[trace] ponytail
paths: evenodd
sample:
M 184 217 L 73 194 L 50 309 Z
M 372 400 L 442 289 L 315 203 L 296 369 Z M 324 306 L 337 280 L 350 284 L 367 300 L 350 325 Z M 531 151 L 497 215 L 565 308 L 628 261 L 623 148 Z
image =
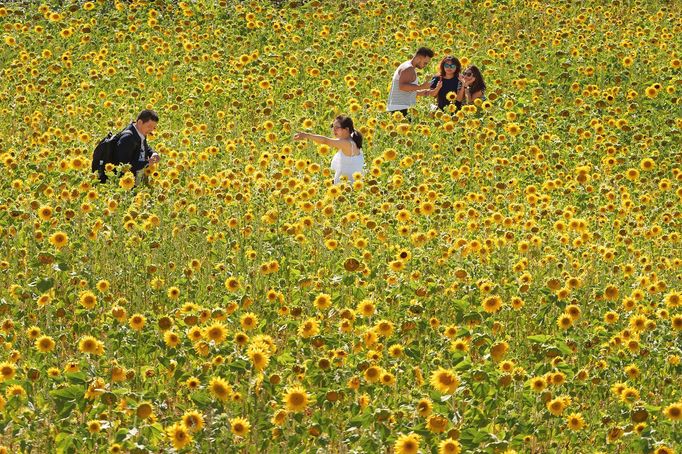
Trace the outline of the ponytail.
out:
M 355 143 L 358 149 L 361 149 L 362 147 L 363 138 L 362 134 L 358 131 L 357 130 L 353 130 L 350 135 L 350 137 Z
M 336 117 L 335 121 L 338 121 L 341 128 L 348 129 L 350 132 L 350 137 L 355 143 L 358 149 L 362 149 L 363 136 L 359 131 L 355 130 L 353 122 L 351 118 L 343 115 L 340 115 Z

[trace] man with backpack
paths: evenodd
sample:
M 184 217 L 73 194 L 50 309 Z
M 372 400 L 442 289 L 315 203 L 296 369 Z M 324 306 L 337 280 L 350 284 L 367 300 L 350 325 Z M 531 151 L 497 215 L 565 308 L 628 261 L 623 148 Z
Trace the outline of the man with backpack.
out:
M 113 164 L 130 164 L 131 170 L 136 175 L 136 183 L 139 183 L 144 173 L 144 168 L 149 164 L 153 164 L 159 162 L 160 158 L 158 154 L 152 150 L 147 143 L 146 137 L 150 133 L 155 130 L 159 120 L 158 114 L 152 110 L 143 110 L 138 115 L 136 121 L 123 130 L 121 135 L 117 142 L 113 157 Z
M 99 171 L 99 180 L 104 183 L 107 179 L 103 169 L 109 162 L 115 165 L 129 164 L 131 170 L 135 176 L 136 184 L 140 182 L 144 174 L 144 169 L 147 165 L 159 162 L 160 158 L 158 154 L 151 149 L 146 140 L 147 135 L 156 129 L 159 119 L 158 114 L 152 110 L 143 110 L 138 115 L 136 121 L 132 123 L 122 131 L 113 137 L 107 136 L 98 146 L 93 157 L 93 171 Z

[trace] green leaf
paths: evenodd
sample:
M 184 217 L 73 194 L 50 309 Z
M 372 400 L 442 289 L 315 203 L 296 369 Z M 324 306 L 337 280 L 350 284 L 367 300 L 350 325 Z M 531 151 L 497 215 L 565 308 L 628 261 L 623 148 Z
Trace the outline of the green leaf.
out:
M 209 395 L 205 392 L 201 391 L 196 392 L 192 393 L 191 398 L 194 403 L 201 407 L 205 407 L 211 404 L 212 400 Z
M 557 342 L 556 347 L 561 353 L 565 355 L 569 355 L 573 354 L 573 350 L 566 344 L 563 342 Z
M 284 353 L 276 357 L 277 363 L 284 365 L 293 363 L 295 359 L 292 355 L 287 352 Z
M 81 386 L 76 385 L 72 385 L 65 388 L 58 389 L 50 391 L 50 395 L 54 398 L 58 400 L 83 399 L 85 392 L 85 388 Z
M 54 285 L 54 279 L 52 278 L 40 278 L 35 284 L 36 288 L 41 292 L 44 293 L 51 289 Z
M 528 336 L 527 339 L 532 342 L 537 343 L 545 343 L 553 338 L 552 337 L 551 335 L 545 335 L 539 334 L 541 335 L 536 335 Z
M 77 372 L 73 373 L 66 373 L 65 376 L 70 383 L 79 384 L 83 384 L 87 383 L 88 379 L 87 375 L 83 372 Z
M 71 453 L 75 452 L 74 439 L 73 435 L 64 432 L 60 432 L 55 438 L 56 448 L 56 452 L 60 454 L 65 453 Z
M 472 364 L 469 358 L 467 357 L 465 358 L 454 367 L 455 372 L 456 371 L 460 371 L 467 370 L 471 368 Z

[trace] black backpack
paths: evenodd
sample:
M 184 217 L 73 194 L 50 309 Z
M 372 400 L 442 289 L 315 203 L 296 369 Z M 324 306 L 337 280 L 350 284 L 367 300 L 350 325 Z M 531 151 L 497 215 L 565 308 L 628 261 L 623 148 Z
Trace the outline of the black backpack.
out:
M 124 134 L 125 130 L 114 135 L 110 132 L 98 143 L 93 152 L 91 167 L 91 172 L 98 172 L 100 182 L 104 183 L 107 179 L 105 172 L 106 164 L 114 162 L 114 156 L 117 144 L 122 135 Z

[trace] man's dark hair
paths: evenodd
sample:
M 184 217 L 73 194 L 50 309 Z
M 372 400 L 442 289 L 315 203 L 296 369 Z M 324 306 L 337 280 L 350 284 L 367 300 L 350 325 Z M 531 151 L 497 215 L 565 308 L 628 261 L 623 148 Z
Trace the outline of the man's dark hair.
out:
M 434 57 L 434 53 L 430 48 L 424 47 L 420 47 L 416 52 L 417 57 L 418 56 L 423 56 L 427 57 L 432 58 Z
M 151 121 L 158 122 L 159 120 L 158 114 L 153 110 L 150 110 L 146 109 L 142 111 L 141 111 L 137 117 L 137 121 L 141 120 L 144 124 L 145 123 L 151 120 Z

